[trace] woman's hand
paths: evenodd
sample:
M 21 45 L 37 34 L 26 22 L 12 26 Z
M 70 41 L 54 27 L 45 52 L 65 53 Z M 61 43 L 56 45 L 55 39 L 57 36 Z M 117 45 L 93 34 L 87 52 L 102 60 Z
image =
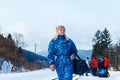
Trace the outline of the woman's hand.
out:
M 70 58 L 72 60 L 75 58 L 74 55 L 71 55 Z
M 55 65 L 53 63 L 51 66 L 50 64 L 50 68 L 53 72 L 55 69 Z

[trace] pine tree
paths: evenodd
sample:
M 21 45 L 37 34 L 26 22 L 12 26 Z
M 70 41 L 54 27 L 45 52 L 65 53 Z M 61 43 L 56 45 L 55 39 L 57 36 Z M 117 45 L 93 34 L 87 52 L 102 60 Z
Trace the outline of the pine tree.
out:
M 103 57 L 109 55 L 105 53 L 109 48 L 110 47 L 112 40 L 111 42 L 111 37 L 109 32 L 106 28 L 102 31 L 98 30 L 97 31 L 94 38 L 93 39 L 94 44 L 93 45 L 93 52 L 92 57 L 96 56 L 97 57 L 102 56 Z
M 8 39 L 12 39 L 12 35 L 9 33 L 7 37 Z
M 102 53 L 99 51 L 101 51 L 100 48 L 100 44 L 101 38 L 100 40 L 101 36 L 101 32 L 102 31 L 98 30 L 95 35 L 95 38 L 93 38 L 93 42 L 95 43 L 93 46 L 93 51 L 92 49 L 93 52 L 92 57 L 97 56 Z
M 107 53 L 109 48 L 110 48 L 112 40 L 111 41 L 111 37 L 109 31 L 105 28 L 101 35 L 102 41 L 101 39 L 101 43 L 102 53 L 100 53 L 104 56 L 108 56 L 110 54 L 105 54 Z

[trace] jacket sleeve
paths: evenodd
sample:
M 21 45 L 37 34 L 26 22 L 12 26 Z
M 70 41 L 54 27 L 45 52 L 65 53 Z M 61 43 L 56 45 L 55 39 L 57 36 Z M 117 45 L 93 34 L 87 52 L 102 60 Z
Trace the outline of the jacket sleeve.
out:
M 77 54 L 77 49 L 73 41 L 71 40 L 70 39 L 71 43 L 71 48 L 72 56 L 73 54 L 76 58 Z
M 48 56 L 48 61 L 49 65 L 56 63 L 55 62 L 55 56 L 54 53 L 55 55 L 54 51 L 55 53 L 54 49 L 55 51 L 54 46 L 54 42 L 55 41 L 51 40 L 48 47 L 48 54 L 47 58 Z

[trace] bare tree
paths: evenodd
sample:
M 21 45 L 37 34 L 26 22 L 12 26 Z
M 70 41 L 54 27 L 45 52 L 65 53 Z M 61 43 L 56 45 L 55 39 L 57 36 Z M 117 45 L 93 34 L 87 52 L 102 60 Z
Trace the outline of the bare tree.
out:
M 118 42 L 118 43 L 113 46 L 112 47 L 109 52 L 110 62 L 111 65 L 109 65 L 115 69 L 113 70 L 120 70 L 120 38 Z
M 116 70 L 120 70 L 120 37 L 119 40 L 117 44 L 116 45 L 115 54 L 114 52 L 115 56 L 115 61 L 114 62 Z
M 14 40 L 17 47 L 25 47 L 26 45 L 22 34 L 16 33 L 14 33 Z

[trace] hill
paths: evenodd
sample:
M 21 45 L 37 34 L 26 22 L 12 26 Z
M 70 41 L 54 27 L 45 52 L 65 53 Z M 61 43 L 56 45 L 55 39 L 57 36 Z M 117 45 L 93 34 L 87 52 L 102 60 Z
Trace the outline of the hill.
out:
M 79 58 L 86 59 L 86 57 L 87 57 L 91 58 L 92 52 L 92 50 L 78 50 L 78 55 L 81 57 Z M 48 53 L 47 51 L 40 51 L 42 52 L 38 52 L 37 54 L 47 57 Z
M 47 65 L 47 58 L 43 56 L 36 54 L 33 52 L 23 49 L 22 52 L 28 63 L 32 63 L 36 62 L 38 65 L 42 65 L 42 67 L 48 66 Z
M 87 57 L 91 58 L 92 52 L 92 50 L 78 50 L 78 55 L 79 55 L 81 59 L 86 59 L 86 57 Z
M 40 55 L 34 53 L 27 50 L 25 50 L 20 47 L 16 46 L 16 43 L 15 42 L 10 35 L 10 33 L 8 37 L 4 37 L 1 33 L 0 35 L 0 70 L 1 70 L 6 67 L 6 68 L 9 67 L 10 67 L 10 71 L 13 72 L 18 72 L 16 71 L 21 72 L 22 72 L 24 68 L 24 72 L 26 70 L 35 70 L 43 68 L 48 67 L 47 59 L 44 57 Z

